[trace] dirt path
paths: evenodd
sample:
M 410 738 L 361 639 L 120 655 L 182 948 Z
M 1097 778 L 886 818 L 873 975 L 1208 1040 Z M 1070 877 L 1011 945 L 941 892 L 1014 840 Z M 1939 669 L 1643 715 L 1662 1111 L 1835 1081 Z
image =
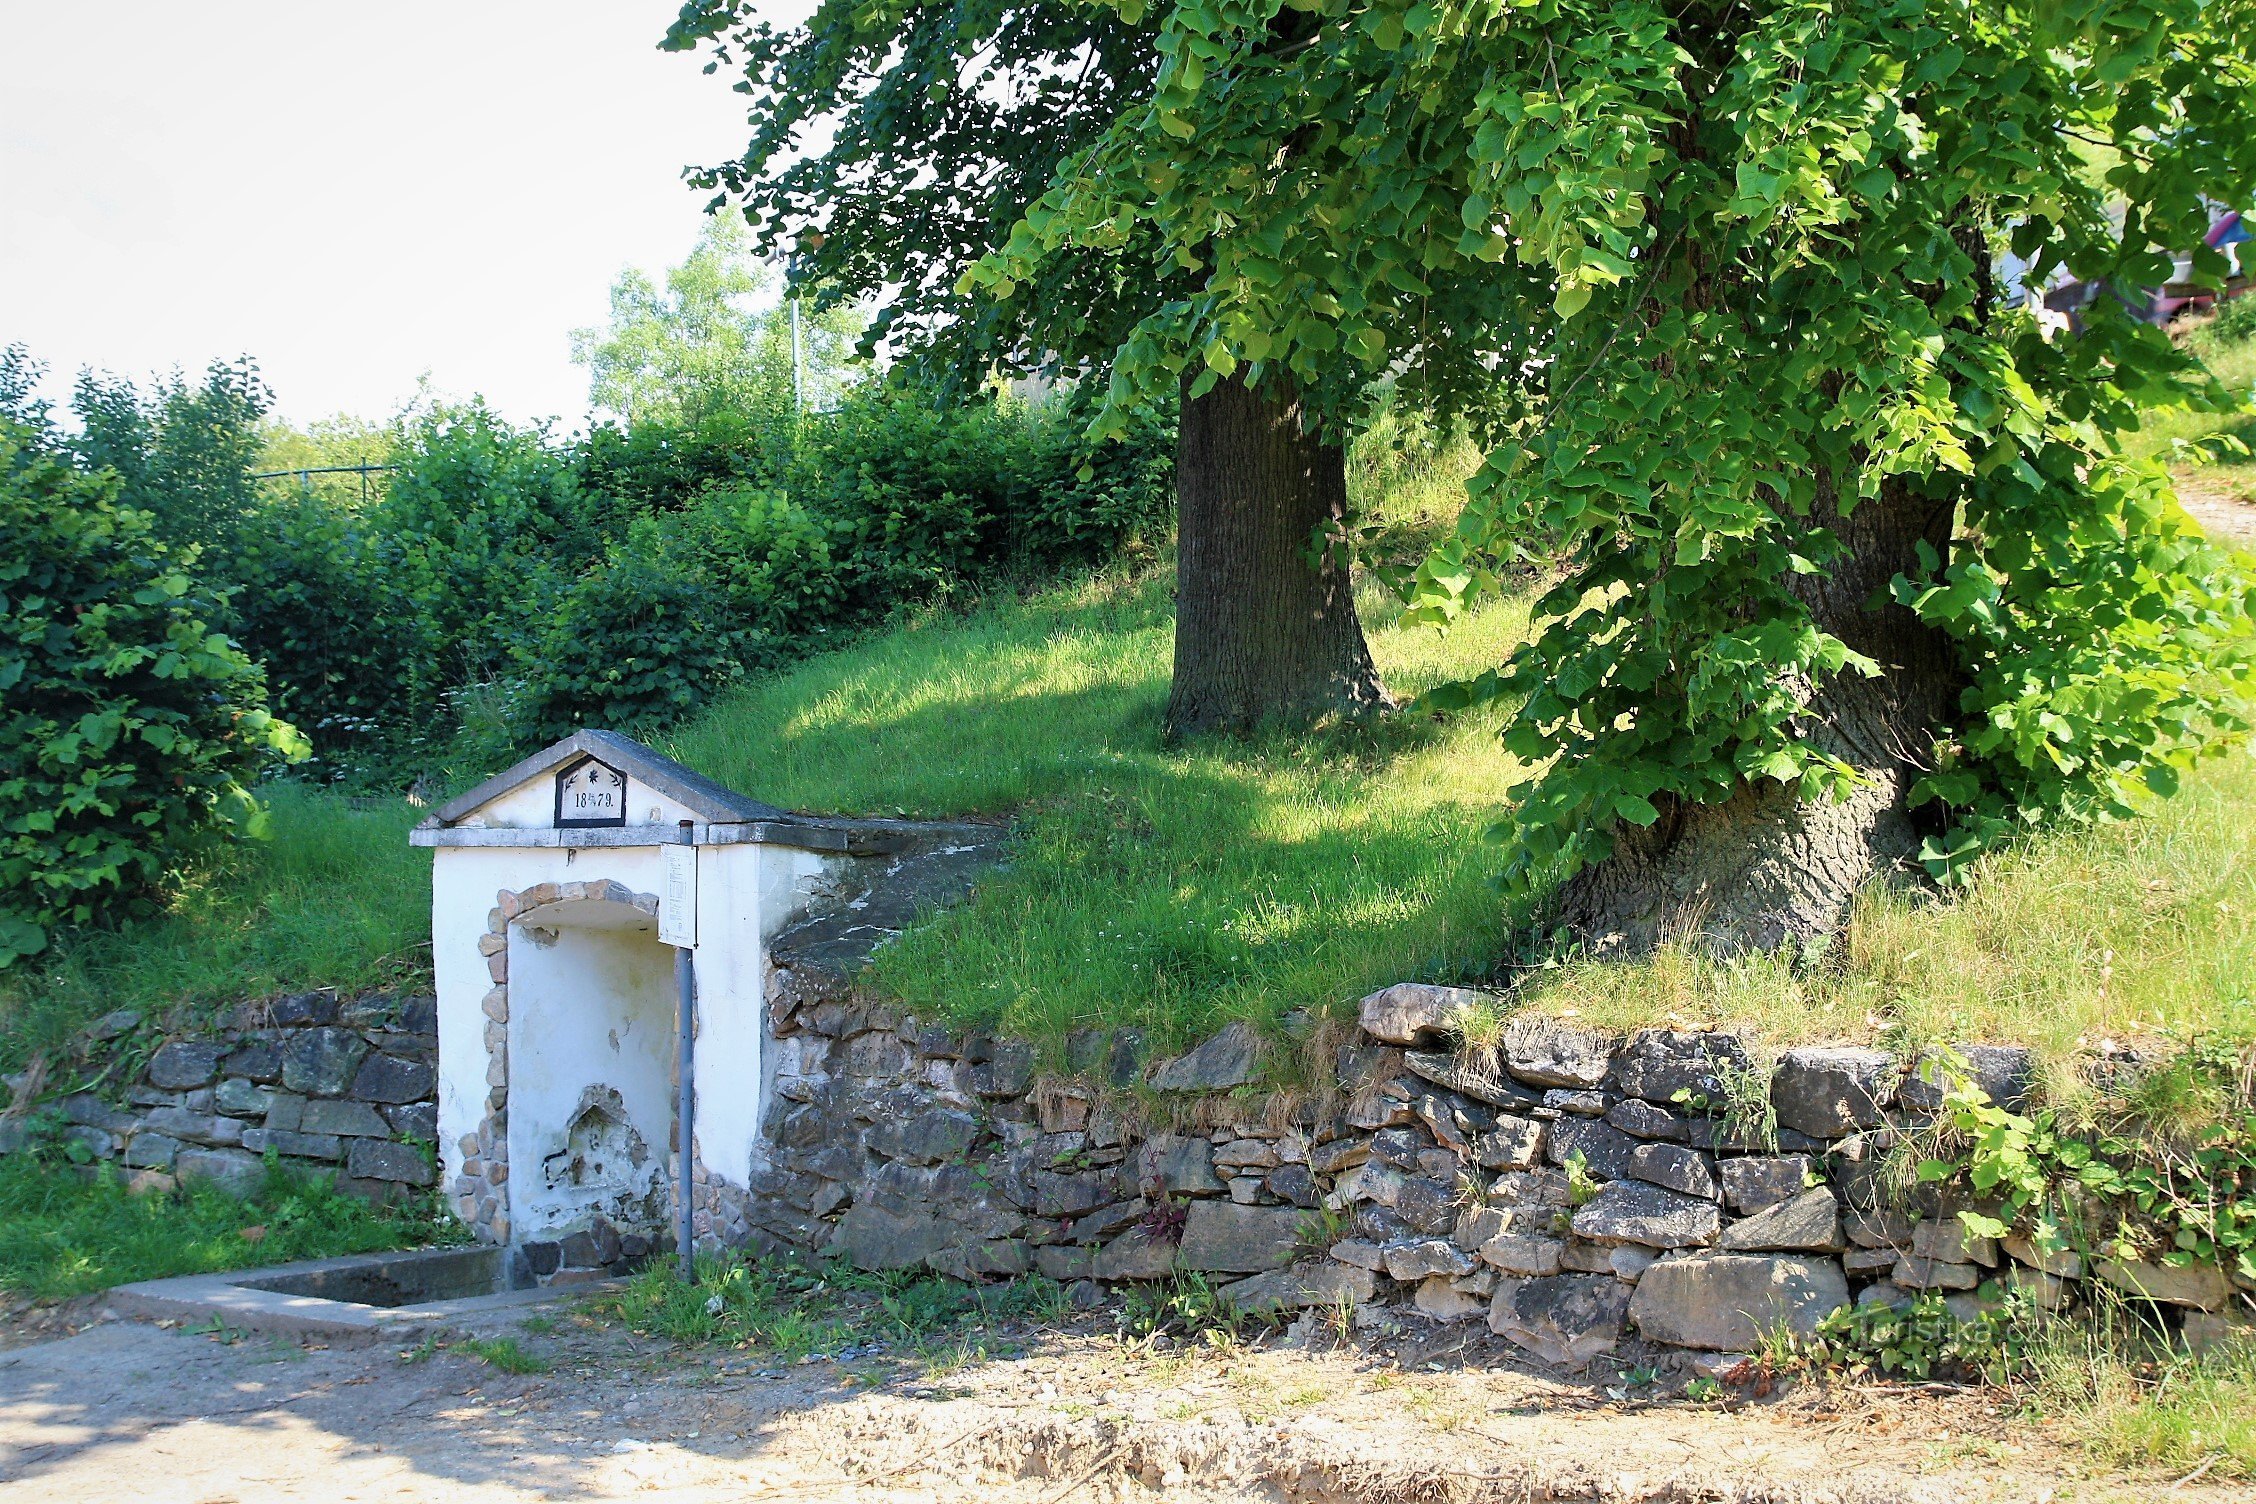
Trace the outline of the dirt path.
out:
M 2237 486 L 2213 472 L 2180 468 L 2173 473 L 2180 502 L 2213 540 L 2256 551 L 2256 503 L 2248 499 L 2246 486 Z
M 1458 1327 L 1427 1338 L 1443 1350 L 1139 1353 L 1097 1334 L 989 1335 L 1022 1356 L 979 1356 L 945 1373 L 883 1354 L 769 1370 L 735 1350 L 680 1351 L 578 1319 L 519 1340 L 554 1366 L 542 1375 L 509 1375 L 456 1349 L 407 1355 L 390 1348 L 313 1349 L 115 1321 L 0 1353 L 0 1500 L 116 1504 L 262 1504 L 276 1500 L 473 1504 L 663 1498 L 669 1501 L 850 1500 L 863 1504 L 1054 1504 L 1085 1500 L 1500 1500 L 1709 1501 L 1713 1504 L 2022 1504 L 2079 1499 L 2225 1500 L 2227 1491 L 2111 1483 L 2031 1429 L 2005 1420 L 1982 1395 L 1810 1390 L 1732 1407 L 1647 1402 L 1618 1376 L 1579 1379 L 1521 1367 Z

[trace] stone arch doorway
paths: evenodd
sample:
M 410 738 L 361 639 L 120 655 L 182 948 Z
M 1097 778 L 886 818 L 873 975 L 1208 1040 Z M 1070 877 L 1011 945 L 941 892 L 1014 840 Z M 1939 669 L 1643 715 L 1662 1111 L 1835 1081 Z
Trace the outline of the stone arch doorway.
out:
M 600 878 L 501 891 L 480 944 L 494 985 L 483 1001 L 488 1088 L 486 1117 L 464 1148 L 464 1171 L 456 1183 L 457 1209 L 484 1237 L 496 1242 L 555 1243 L 586 1232 L 608 1248 L 622 1235 L 657 1244 L 668 1222 L 675 1093 L 676 1023 L 669 950 L 657 941 L 657 896 Z

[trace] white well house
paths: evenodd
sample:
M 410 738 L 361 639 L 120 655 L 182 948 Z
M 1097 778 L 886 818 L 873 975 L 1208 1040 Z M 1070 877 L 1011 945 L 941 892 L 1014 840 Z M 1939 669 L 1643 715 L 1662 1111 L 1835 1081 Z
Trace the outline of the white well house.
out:
M 773 1064 L 765 1015 L 771 948 L 788 931 L 851 958 L 894 931 L 934 892 L 918 871 L 958 874 L 992 857 L 995 827 L 799 816 L 738 794 L 616 733 L 587 729 L 549 747 L 440 808 L 410 836 L 433 851 L 433 935 L 439 1040 L 438 1122 L 444 1181 L 456 1210 L 484 1242 L 580 1250 L 563 1263 L 596 1268 L 666 1241 L 678 1211 L 675 1130 L 682 1104 L 677 945 L 694 965 L 692 1141 L 699 1243 L 727 1234 L 713 1212 L 742 1197 L 763 1157 L 760 1130 Z

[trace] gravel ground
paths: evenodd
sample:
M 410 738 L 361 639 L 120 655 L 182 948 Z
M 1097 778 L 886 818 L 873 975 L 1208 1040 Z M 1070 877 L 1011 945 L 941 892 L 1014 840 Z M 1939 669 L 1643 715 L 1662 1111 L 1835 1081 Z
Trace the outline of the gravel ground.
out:
M 1477 1327 L 1423 1328 L 1376 1349 L 1139 1349 L 1098 1331 L 990 1331 L 940 1365 L 884 1350 L 778 1369 L 735 1349 L 678 1349 L 577 1314 L 515 1334 L 547 1372 L 509 1375 L 462 1348 L 305 1348 L 245 1334 L 168 1329 L 78 1308 L 67 1322 L 52 1317 L 0 1357 L 0 1500 L 121 1504 L 251 1504 L 288 1500 L 517 1504 L 522 1501 L 841 1499 L 864 1504 L 1054 1504 L 1084 1500 L 1499 1500 L 1710 1501 L 1715 1504 L 1935 1504 L 2155 1499 L 2224 1501 L 2233 1491 L 2107 1477 L 1977 1393 L 1803 1385 L 1763 1399 L 1698 1404 L 1666 1395 L 1684 1380 L 1613 1369 L 1578 1377 L 1519 1363 Z

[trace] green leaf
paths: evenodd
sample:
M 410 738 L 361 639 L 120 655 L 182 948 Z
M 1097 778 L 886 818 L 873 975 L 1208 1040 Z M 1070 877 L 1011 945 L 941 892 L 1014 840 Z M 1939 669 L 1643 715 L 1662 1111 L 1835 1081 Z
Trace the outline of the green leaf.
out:
M 2008 1224 L 1993 1217 L 1971 1210 L 1961 1210 L 1958 1214 L 1959 1220 L 1968 1234 L 1977 1238 L 1999 1239 L 2008 1235 L 2012 1229 Z
M 1616 794 L 1612 802 L 1613 812 L 1620 818 L 1640 827 L 1649 827 L 1659 819 L 1659 810 L 1648 798 L 1630 794 Z

